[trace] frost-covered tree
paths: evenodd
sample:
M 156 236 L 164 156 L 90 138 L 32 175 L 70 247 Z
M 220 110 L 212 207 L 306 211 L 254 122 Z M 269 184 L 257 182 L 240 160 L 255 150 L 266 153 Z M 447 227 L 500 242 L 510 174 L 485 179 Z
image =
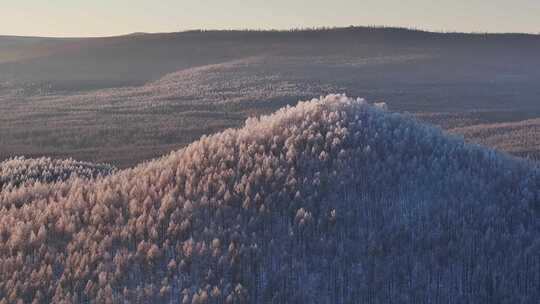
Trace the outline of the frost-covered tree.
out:
M 79 175 L 57 163 L 41 166 L 36 175 L 31 166 L 2 165 L 2 176 L 9 176 L 8 186 L 0 191 L 0 298 L 7 302 L 55 302 L 310 303 L 537 303 L 540 298 L 540 169 L 533 164 L 478 146 L 466 144 L 461 138 L 447 135 L 408 116 L 386 112 L 383 106 L 376 107 L 341 95 L 332 95 L 279 110 L 273 115 L 249 119 L 244 127 L 204 137 L 184 149 L 124 171 L 100 173 L 88 166 Z

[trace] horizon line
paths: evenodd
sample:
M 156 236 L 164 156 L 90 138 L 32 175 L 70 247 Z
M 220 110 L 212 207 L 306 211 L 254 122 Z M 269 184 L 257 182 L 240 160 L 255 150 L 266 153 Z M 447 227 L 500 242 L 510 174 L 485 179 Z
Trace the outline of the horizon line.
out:
M 352 25 L 348 26 L 328 26 L 277 28 L 205 28 L 181 29 L 177 31 L 158 31 L 154 32 L 138 31 L 122 34 L 100 35 L 74 36 L 57 36 L 53 35 L 49 36 L 32 35 L 0 34 L 0 37 L 23 38 L 63 39 L 80 39 L 103 38 L 114 38 L 119 37 L 167 34 L 177 34 L 199 32 L 244 32 L 267 33 L 283 33 L 329 31 L 347 29 L 377 29 L 398 30 L 436 34 L 449 34 L 472 35 L 517 35 L 540 36 L 540 32 L 519 32 L 475 31 L 439 30 L 433 30 L 412 26 L 373 25 Z

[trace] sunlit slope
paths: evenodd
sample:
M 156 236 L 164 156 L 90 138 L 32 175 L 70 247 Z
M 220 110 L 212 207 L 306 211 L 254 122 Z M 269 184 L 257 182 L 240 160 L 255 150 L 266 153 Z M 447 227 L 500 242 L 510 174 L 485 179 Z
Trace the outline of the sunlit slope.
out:
M 540 241 L 540 170 L 529 163 L 445 135 L 438 129 L 419 123 L 412 117 L 389 113 L 341 95 L 333 95 L 279 110 L 273 115 L 248 120 L 244 127 L 204 137 L 185 148 L 156 160 L 91 181 L 74 178 L 59 183 L 27 185 L 14 191 L 6 190 L 0 196 L 0 297 L 11 303 L 17 300 L 45 302 L 55 301 L 223 303 L 374 303 L 389 302 L 428 303 L 467 302 L 481 303 L 533 301 L 539 298 L 540 282 L 538 278 Z
M 537 160 L 540 160 L 540 119 L 530 119 L 525 121 L 488 124 L 481 124 L 470 126 L 451 129 L 451 132 L 463 134 L 465 137 L 484 145 L 509 152 L 513 154 Z
M 23 157 L 18 157 L 0 162 L 0 189 L 9 187 L 14 188 L 38 182 L 43 183 L 50 183 L 61 182 L 75 177 L 91 179 L 102 176 L 106 176 L 115 171 L 113 167 L 103 164 L 96 164 L 85 162 L 79 162 L 71 159 L 63 160 L 55 160 L 48 158 L 30 159 Z

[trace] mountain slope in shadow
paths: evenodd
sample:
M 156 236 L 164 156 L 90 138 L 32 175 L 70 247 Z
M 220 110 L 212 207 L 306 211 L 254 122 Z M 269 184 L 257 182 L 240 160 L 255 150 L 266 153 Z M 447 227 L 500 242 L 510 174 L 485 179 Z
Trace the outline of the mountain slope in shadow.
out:
M 49 38 L 0 36 L 0 68 L 2 76 L 9 75 L 23 82 L 52 84 L 54 88 L 71 90 L 138 85 L 157 79 L 166 74 L 180 70 L 268 54 L 291 56 L 354 57 L 367 57 L 401 55 L 420 52 L 424 55 L 441 56 L 446 60 L 465 57 L 471 62 L 493 61 L 500 62 L 501 56 L 516 63 L 523 61 L 537 63 L 536 56 L 540 47 L 539 35 L 517 34 L 487 34 L 437 33 L 398 28 L 349 27 L 292 31 L 195 31 L 92 38 Z M 479 64 L 476 69 L 486 69 Z
M 7 301 L 80 302 L 284 303 L 464 303 L 532 303 L 540 297 L 540 258 L 540 169 L 527 162 L 482 147 L 467 144 L 411 117 L 388 112 L 342 95 L 329 96 L 284 108 L 272 115 L 246 121 L 245 127 L 203 137 L 185 148 L 155 160 L 90 181 L 76 177 L 52 184 L 38 183 L 0 192 L 0 297 Z M 22 197 L 30 197 L 22 204 L 12 204 Z

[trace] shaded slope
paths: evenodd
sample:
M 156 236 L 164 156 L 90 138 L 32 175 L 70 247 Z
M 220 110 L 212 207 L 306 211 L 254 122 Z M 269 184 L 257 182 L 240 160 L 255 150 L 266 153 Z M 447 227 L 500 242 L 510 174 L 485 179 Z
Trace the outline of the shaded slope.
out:
M 19 62 L 27 60 L 49 56 L 60 53 L 64 50 L 69 49 L 67 46 L 82 39 L 51 38 L 37 37 L 2 36 L 0 34 L 0 64 L 15 62 Z
M 432 303 L 463 302 L 490 303 L 494 301 L 534 303 L 540 289 L 540 204 L 540 171 L 529 163 L 443 135 L 440 130 L 421 124 L 410 117 L 388 113 L 357 100 L 334 95 L 281 110 L 271 116 L 248 120 L 245 127 L 205 137 L 183 149 L 162 158 L 90 183 L 75 179 L 50 185 L 47 193 L 29 200 L 20 208 L 0 209 L 0 298 L 46 301 L 104 301 L 210 303 L 378 303 L 385 302 Z M 35 191 L 35 186 L 27 186 L 16 194 L 2 193 L 2 205 L 11 206 L 10 201 Z
M 7 45 L 0 48 L 0 67 L 4 74 L 8 73 L 16 76 L 19 80 L 40 83 L 52 83 L 55 87 L 64 89 L 83 88 L 98 88 L 131 85 L 139 85 L 177 70 L 218 63 L 269 53 L 292 56 L 304 55 L 308 53 L 313 56 L 346 56 L 368 53 L 374 55 L 402 53 L 416 49 L 421 49 L 431 54 L 448 51 L 467 56 L 473 53 L 493 54 L 509 56 L 516 53 L 526 57 L 534 56 L 540 46 L 540 39 L 538 35 L 515 34 L 489 34 L 435 33 L 396 28 L 348 27 L 328 29 L 289 31 L 197 31 L 120 36 L 116 37 L 59 39 L 47 38 L 0 37 L 0 43 Z M 512 59 L 519 60 L 515 55 Z

